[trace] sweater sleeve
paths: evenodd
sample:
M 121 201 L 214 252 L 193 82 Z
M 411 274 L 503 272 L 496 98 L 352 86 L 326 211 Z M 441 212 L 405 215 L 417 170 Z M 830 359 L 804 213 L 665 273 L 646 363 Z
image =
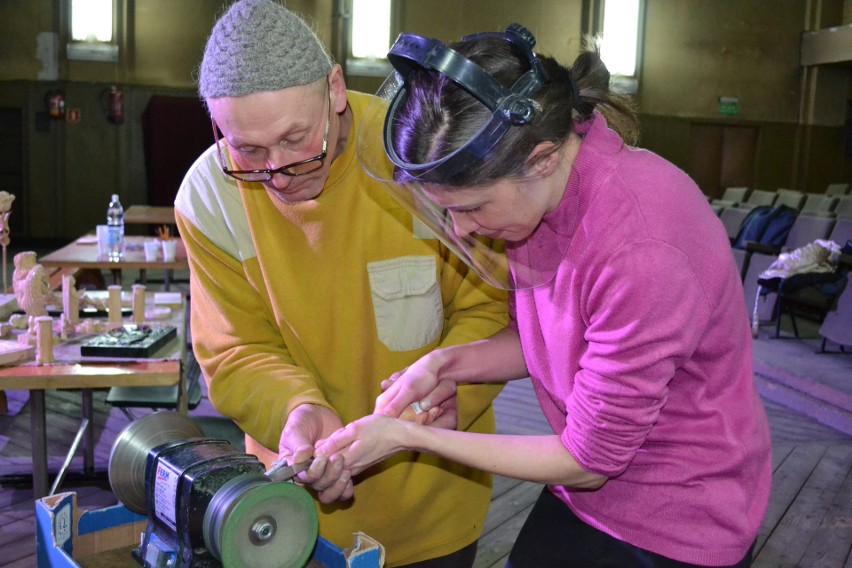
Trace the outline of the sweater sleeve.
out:
M 249 282 L 240 260 L 227 253 L 206 237 L 204 233 L 177 209 L 176 220 L 188 254 L 190 270 L 190 288 L 192 301 L 191 322 L 193 348 L 208 385 L 211 402 L 219 411 L 235 420 L 242 430 L 268 448 L 277 450 L 280 435 L 289 412 L 299 405 L 308 403 L 331 407 L 318 387 L 314 376 L 295 364 L 277 331 L 267 304 L 262 299 L 262 283 Z
M 445 258 L 441 276 L 442 295 L 444 304 L 445 330 L 440 347 L 462 344 L 488 337 L 506 327 L 508 320 L 507 292 L 492 287 L 484 282 L 456 256 L 444 247 L 440 247 Z M 502 390 L 504 383 L 484 383 L 473 385 L 460 385 L 458 389 L 458 430 L 465 430 L 484 412 L 489 408 L 493 400 Z
M 625 470 L 657 421 L 669 395 L 670 384 L 676 372 L 693 353 L 708 323 L 710 310 L 707 294 L 684 253 L 671 245 L 649 239 L 630 242 L 606 255 L 606 259 L 590 270 L 582 285 L 587 348 L 580 361 L 580 369 L 574 378 L 574 394 L 566 407 L 567 423 L 562 435 L 564 445 L 585 469 L 611 477 L 618 475 Z

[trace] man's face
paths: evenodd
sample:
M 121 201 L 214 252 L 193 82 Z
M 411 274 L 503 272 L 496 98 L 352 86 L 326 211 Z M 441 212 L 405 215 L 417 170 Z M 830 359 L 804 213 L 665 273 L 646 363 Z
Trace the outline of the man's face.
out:
M 234 169 L 251 170 L 276 169 L 317 156 L 321 153 L 330 118 L 329 98 L 327 80 L 323 80 L 309 85 L 292 87 L 276 91 L 256 93 L 240 97 L 211 98 L 207 102 L 212 117 L 227 142 Z M 326 156 L 321 168 L 314 172 L 296 177 L 279 174 L 274 175 L 271 180 L 262 183 L 284 201 L 290 203 L 315 199 L 322 191 L 329 172 L 331 156 Z

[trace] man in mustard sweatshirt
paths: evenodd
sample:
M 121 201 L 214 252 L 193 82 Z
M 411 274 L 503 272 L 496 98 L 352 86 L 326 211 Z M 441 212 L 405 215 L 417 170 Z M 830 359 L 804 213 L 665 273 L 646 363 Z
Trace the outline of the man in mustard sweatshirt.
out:
M 364 173 L 355 156 L 355 139 L 359 121 L 372 96 L 346 90 L 343 74 L 301 18 L 271 0 L 241 0 L 230 7 L 211 31 L 199 71 L 199 90 L 210 111 L 217 143 L 200 156 L 187 174 L 175 201 L 176 218 L 189 258 L 191 281 L 191 332 L 194 351 L 208 384 L 210 400 L 220 412 L 234 419 L 247 435 L 247 449 L 268 463 L 277 458 L 298 462 L 311 458 L 314 444 L 344 425 L 372 412 L 383 380 L 437 347 L 468 342 L 494 334 L 508 323 L 506 295 L 482 282 L 404 209 L 381 184 Z M 425 454 L 403 453 L 351 479 L 343 464 L 318 459 L 297 478 L 317 496 L 321 535 L 340 546 L 349 546 L 353 532 L 362 531 L 385 545 L 387 566 L 471 566 L 489 503 L 492 483 L 487 475 Z M 491 403 L 502 385 L 463 386 L 432 425 L 485 433 L 495 430 Z M 374 150 L 384 153 L 380 140 Z

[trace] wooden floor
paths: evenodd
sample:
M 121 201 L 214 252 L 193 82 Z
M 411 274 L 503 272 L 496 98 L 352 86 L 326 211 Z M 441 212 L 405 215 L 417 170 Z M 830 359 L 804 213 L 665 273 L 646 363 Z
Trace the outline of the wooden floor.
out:
M 773 437 L 774 470 L 772 498 L 757 544 L 755 566 L 769 568 L 799 567 L 852 568 L 850 553 L 852 546 L 852 438 L 772 403 L 767 403 Z M 540 485 L 503 478 L 496 478 L 492 505 L 480 543 L 476 566 L 482 568 L 503 565 L 516 535 L 541 489 Z M 34 549 L 35 533 L 31 490 L 25 485 L 21 487 L 1 487 L 0 496 L 0 566 L 31 567 L 36 565 Z M 29 467 L 29 413 L 26 393 L 12 391 L 10 395 L 10 415 L 0 417 L 0 474 L 26 473 Z M 519 381 L 509 385 L 496 401 L 499 431 L 503 433 L 535 434 L 548 431 L 528 381 Z M 48 427 L 51 432 L 50 467 L 55 471 L 62 462 L 63 445 L 73 439 L 80 408 L 79 392 L 47 391 Z M 104 392 L 95 392 L 96 467 L 103 470 L 107 465 L 111 441 L 128 422 L 121 413 L 106 406 Z M 86 510 L 114 504 L 115 498 L 106 487 L 66 485 L 61 490 L 77 490 L 79 506 Z M 194 414 L 216 414 L 205 399 Z M 80 468 L 78 457 L 71 468 Z
M 770 504 L 758 537 L 753 566 L 763 568 L 852 568 L 852 438 L 829 428 L 777 404 L 765 402 L 773 437 L 773 484 Z M 476 568 L 502 567 L 516 535 L 542 489 L 541 485 L 498 477 L 495 484 L 491 507 L 475 564 Z M 534 434 L 547 431 L 528 381 L 508 385 L 495 403 L 498 419 L 498 430 L 504 433 Z

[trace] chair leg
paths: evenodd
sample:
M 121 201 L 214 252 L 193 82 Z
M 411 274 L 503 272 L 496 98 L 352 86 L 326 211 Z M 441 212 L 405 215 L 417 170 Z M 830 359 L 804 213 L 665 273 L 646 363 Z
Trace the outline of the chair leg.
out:
M 783 310 L 782 301 L 780 297 L 776 300 L 776 304 L 774 308 L 775 314 L 775 338 L 779 338 L 780 336 L 781 318 L 782 320 Z
M 796 319 L 794 311 L 792 308 L 788 308 L 788 312 L 791 319 L 791 322 L 795 337 L 795 338 L 799 339 L 799 333 L 798 331 Z
M 118 407 L 121 411 L 131 422 L 136 420 L 137 419 L 135 415 L 127 408 L 123 407 Z

